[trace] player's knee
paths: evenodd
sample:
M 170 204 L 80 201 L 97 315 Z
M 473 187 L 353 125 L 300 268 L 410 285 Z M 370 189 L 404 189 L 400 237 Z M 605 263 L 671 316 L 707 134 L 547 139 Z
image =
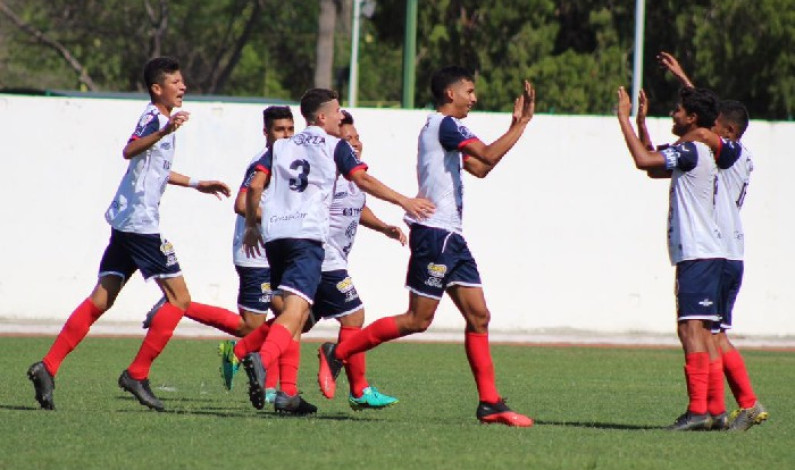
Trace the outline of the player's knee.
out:
M 170 303 L 181 310 L 186 311 L 189 307 L 191 302 L 191 298 L 189 294 L 185 292 L 185 294 L 175 296 L 174 298 L 169 300 L 169 304 Z

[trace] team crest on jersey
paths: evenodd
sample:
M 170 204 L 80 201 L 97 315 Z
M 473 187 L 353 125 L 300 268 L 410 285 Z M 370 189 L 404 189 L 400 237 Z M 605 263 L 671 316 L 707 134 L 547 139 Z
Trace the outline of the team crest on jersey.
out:
M 354 221 L 350 223 L 345 232 L 345 234 L 348 238 L 353 239 L 357 231 L 358 225 L 358 221 Z
M 447 266 L 442 264 L 429 263 L 427 268 L 430 276 L 437 278 L 443 278 L 445 275 L 447 270 Z
M 354 286 L 351 278 L 350 277 L 346 277 L 346 278 L 336 284 L 336 287 L 339 292 L 343 293 L 347 293 L 354 289 Z
M 264 294 L 268 294 L 272 293 L 271 285 L 270 282 L 265 282 L 261 284 L 261 292 Z
M 173 245 L 167 240 L 163 240 L 160 247 L 160 251 L 166 256 L 166 266 L 172 266 L 178 263 L 177 259 Z
M 474 137 L 474 134 L 465 126 L 462 125 L 458 127 L 458 130 L 461 135 L 467 139 Z

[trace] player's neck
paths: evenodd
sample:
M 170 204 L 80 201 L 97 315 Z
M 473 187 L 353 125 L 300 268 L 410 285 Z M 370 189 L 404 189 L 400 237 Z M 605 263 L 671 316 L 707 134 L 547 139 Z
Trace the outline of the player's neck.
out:
M 152 103 L 160 112 L 162 114 L 167 117 L 170 117 L 172 110 L 173 112 L 173 107 L 170 107 L 162 103 L 158 102 L 152 102 Z
M 457 108 L 451 104 L 453 103 L 449 103 L 438 107 L 436 109 L 437 112 L 445 116 L 450 116 L 458 119 L 462 119 L 466 117 L 466 115 L 462 116 L 460 112 Z

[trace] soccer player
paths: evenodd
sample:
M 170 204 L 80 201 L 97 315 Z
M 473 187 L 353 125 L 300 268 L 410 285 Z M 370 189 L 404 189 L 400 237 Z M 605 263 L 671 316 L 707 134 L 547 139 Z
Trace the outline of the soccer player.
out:
M 414 217 L 423 218 L 433 213 L 434 206 L 426 200 L 408 198 L 392 190 L 366 172 L 367 166 L 358 160 L 350 144 L 338 137 L 342 118 L 336 92 L 325 89 L 310 89 L 301 99 L 301 113 L 307 121 L 307 128 L 291 138 L 277 141 L 260 160 L 246 196 L 246 225 L 244 244 L 248 255 L 259 254 L 263 245 L 271 268 L 271 284 L 283 298 L 283 310 L 268 331 L 261 327 L 241 340 L 241 348 L 250 341 L 255 343 L 266 337 L 260 351 L 266 373 L 285 352 L 295 358 L 294 368 L 297 375 L 300 334 L 309 314 L 320 281 L 324 249 L 329 233 L 329 211 L 338 174 L 342 174 L 367 193 L 400 206 Z M 299 395 L 296 385 L 285 380 L 285 368 L 283 363 L 280 367 L 281 389 L 275 398 L 275 408 L 300 414 L 315 412 Z M 260 196 L 267 186 L 269 193 L 260 206 Z M 257 207 L 261 208 L 261 222 L 256 221 Z
M 745 430 L 768 419 L 769 413 L 756 397 L 742 356 L 729 339 L 727 331 L 732 328 L 732 316 L 734 304 L 741 286 L 744 267 L 744 234 L 740 212 L 750 180 L 750 175 L 753 170 L 752 155 L 743 144 L 739 160 L 728 169 L 721 169 L 718 174 L 719 186 L 717 211 L 718 219 L 728 249 L 726 266 L 723 272 L 721 283 L 720 321 L 713 325 L 713 338 L 717 343 L 721 356 L 721 366 L 739 409 L 733 412 L 728 423 L 728 430 Z M 731 141 L 739 143 L 749 123 L 749 116 L 746 108 L 742 103 L 732 100 L 725 100 L 720 103 L 718 116 L 712 131 Z M 658 57 L 659 62 L 677 78 L 683 86 L 694 86 L 674 56 L 662 51 Z
M 28 377 L 33 382 L 36 398 L 43 409 L 55 409 L 53 398 L 54 379 L 63 360 L 85 337 L 93 323 L 110 308 L 126 282 L 139 269 L 145 279 L 154 279 L 168 301 L 159 308 L 135 358 L 119 378 L 117 385 L 137 398 L 140 403 L 152 409 L 163 411 L 163 405 L 150 388 L 148 377 L 152 363 L 166 346 L 176 326 L 191 302 L 190 296 L 172 244 L 159 234 L 159 203 L 167 184 L 190 187 L 207 194 L 230 196 L 230 189 L 219 181 L 198 181 L 171 170 L 175 147 L 175 133 L 190 117 L 186 111 L 172 112 L 182 106 L 186 87 L 177 61 L 171 58 L 161 57 L 148 61 L 144 69 L 144 80 L 151 98 L 123 152 L 123 157 L 131 162 L 104 217 L 111 226 L 110 240 L 100 263 L 98 281 L 92 293 L 72 313 L 43 360 L 32 365 L 28 371 Z
M 648 172 L 653 176 L 667 176 L 669 171 L 671 179 L 668 242 L 670 261 L 676 267 L 676 282 L 678 333 L 685 355 L 685 373 L 689 398 L 688 409 L 667 429 L 676 430 L 709 430 L 713 423 L 707 404 L 710 362 L 719 356 L 711 335 L 712 322 L 718 320 L 718 306 L 721 274 L 725 265 L 726 252 L 716 220 L 715 206 L 718 172 L 717 158 L 706 144 L 699 142 L 685 142 L 657 151 L 649 150 L 633 131 L 629 118 L 631 103 L 623 87 L 618 90 L 618 120 L 629 150 L 637 168 Z M 707 89 L 683 88 L 680 92 L 680 100 L 672 114 L 674 135 L 683 136 L 699 128 L 710 129 L 717 117 L 718 97 Z M 726 158 L 731 158 L 731 153 L 727 151 Z
M 431 88 L 437 111 L 429 116 L 419 135 L 417 172 L 420 197 L 429 199 L 436 207 L 434 214 L 423 220 L 408 212 L 405 219 L 410 227 L 409 244 L 411 253 L 406 284 L 409 290 L 409 308 L 405 313 L 377 320 L 358 333 L 336 345 L 328 343 L 322 345 L 319 352 L 320 366 L 318 380 L 322 393 L 328 398 L 333 398 L 336 389 L 335 380 L 344 362 L 382 343 L 412 334 L 423 332 L 429 327 L 444 292 L 448 293 L 466 321 L 465 350 L 478 389 L 479 399 L 476 415 L 481 422 L 526 427 L 534 425 L 532 419 L 511 410 L 497 392 L 488 336 L 488 325 L 490 317 L 476 264 L 462 235 L 463 190 L 462 169 L 479 178 L 486 176 L 519 139 L 533 116 L 535 92 L 525 80 L 523 92 L 515 101 L 511 123 L 507 131 L 490 145 L 485 144 L 467 129 L 460 120 L 466 117 L 476 102 L 474 78 L 469 71 L 453 65 L 437 71 L 432 77 Z

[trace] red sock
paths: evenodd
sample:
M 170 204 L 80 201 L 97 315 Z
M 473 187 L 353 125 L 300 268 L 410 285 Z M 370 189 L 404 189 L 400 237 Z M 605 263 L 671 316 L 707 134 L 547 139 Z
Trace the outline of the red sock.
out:
M 723 365 L 723 369 L 732 392 L 738 404 L 742 408 L 748 408 L 753 407 L 757 400 L 755 395 L 742 357 L 738 350 L 734 349 L 722 354 Z
M 273 367 L 266 371 L 265 384 L 265 389 L 276 389 L 279 387 L 280 377 L 280 367 Z
M 366 358 L 365 353 L 357 353 L 348 357 L 345 365 L 345 369 L 349 384 L 351 394 L 355 397 L 361 397 L 364 389 L 369 386 L 365 376 L 366 368 Z M 341 326 L 338 336 L 338 343 L 342 343 L 362 330 L 360 327 Z
M 237 337 L 241 323 L 241 316 L 222 308 L 195 302 L 191 302 L 188 308 L 185 312 L 185 316 L 202 324 L 215 328 Z
M 53 377 L 57 374 L 59 368 L 62 362 L 65 358 L 82 340 L 87 334 L 91 326 L 103 313 L 93 304 L 89 298 L 86 298 L 72 313 L 68 319 L 43 360 L 45 367 Z
M 166 346 L 180 320 L 184 316 L 184 311 L 173 305 L 167 302 L 157 311 L 153 318 L 149 329 L 135 358 L 127 370 L 132 378 L 136 380 L 142 380 L 147 378 L 152 364 Z
M 684 368 L 686 379 L 689 401 L 688 410 L 695 414 L 703 414 L 707 413 L 707 403 L 709 368 L 709 354 L 706 352 L 690 353 L 685 355 L 686 363 Z
M 261 359 L 266 371 L 278 366 L 277 360 L 290 346 L 293 341 L 292 334 L 287 328 L 280 324 L 275 323 L 270 327 L 270 331 L 260 350 Z
M 466 353 L 477 387 L 480 401 L 492 403 L 497 402 L 500 398 L 496 388 L 494 367 L 490 352 L 488 333 L 476 333 L 467 331 L 465 334 L 465 347 Z
M 278 362 L 279 366 L 272 369 L 279 369 L 281 381 L 281 390 L 288 395 L 294 395 L 298 393 L 297 384 L 298 371 L 300 362 L 300 342 L 293 340 L 281 355 Z M 266 375 L 270 375 L 270 371 Z
M 375 321 L 347 340 L 343 343 L 338 344 L 335 354 L 336 358 L 346 361 L 353 355 L 357 353 L 362 353 L 371 349 L 382 343 L 398 338 L 401 336 L 394 317 L 386 317 Z
M 267 323 L 263 323 L 259 328 L 253 331 L 238 341 L 237 342 L 234 348 L 234 353 L 238 360 L 242 360 L 247 354 L 259 351 L 262 347 L 267 338 L 271 326 Z
M 726 411 L 725 402 L 723 365 L 720 357 L 709 363 L 708 390 L 707 402 L 708 412 L 714 416 L 720 415 Z

